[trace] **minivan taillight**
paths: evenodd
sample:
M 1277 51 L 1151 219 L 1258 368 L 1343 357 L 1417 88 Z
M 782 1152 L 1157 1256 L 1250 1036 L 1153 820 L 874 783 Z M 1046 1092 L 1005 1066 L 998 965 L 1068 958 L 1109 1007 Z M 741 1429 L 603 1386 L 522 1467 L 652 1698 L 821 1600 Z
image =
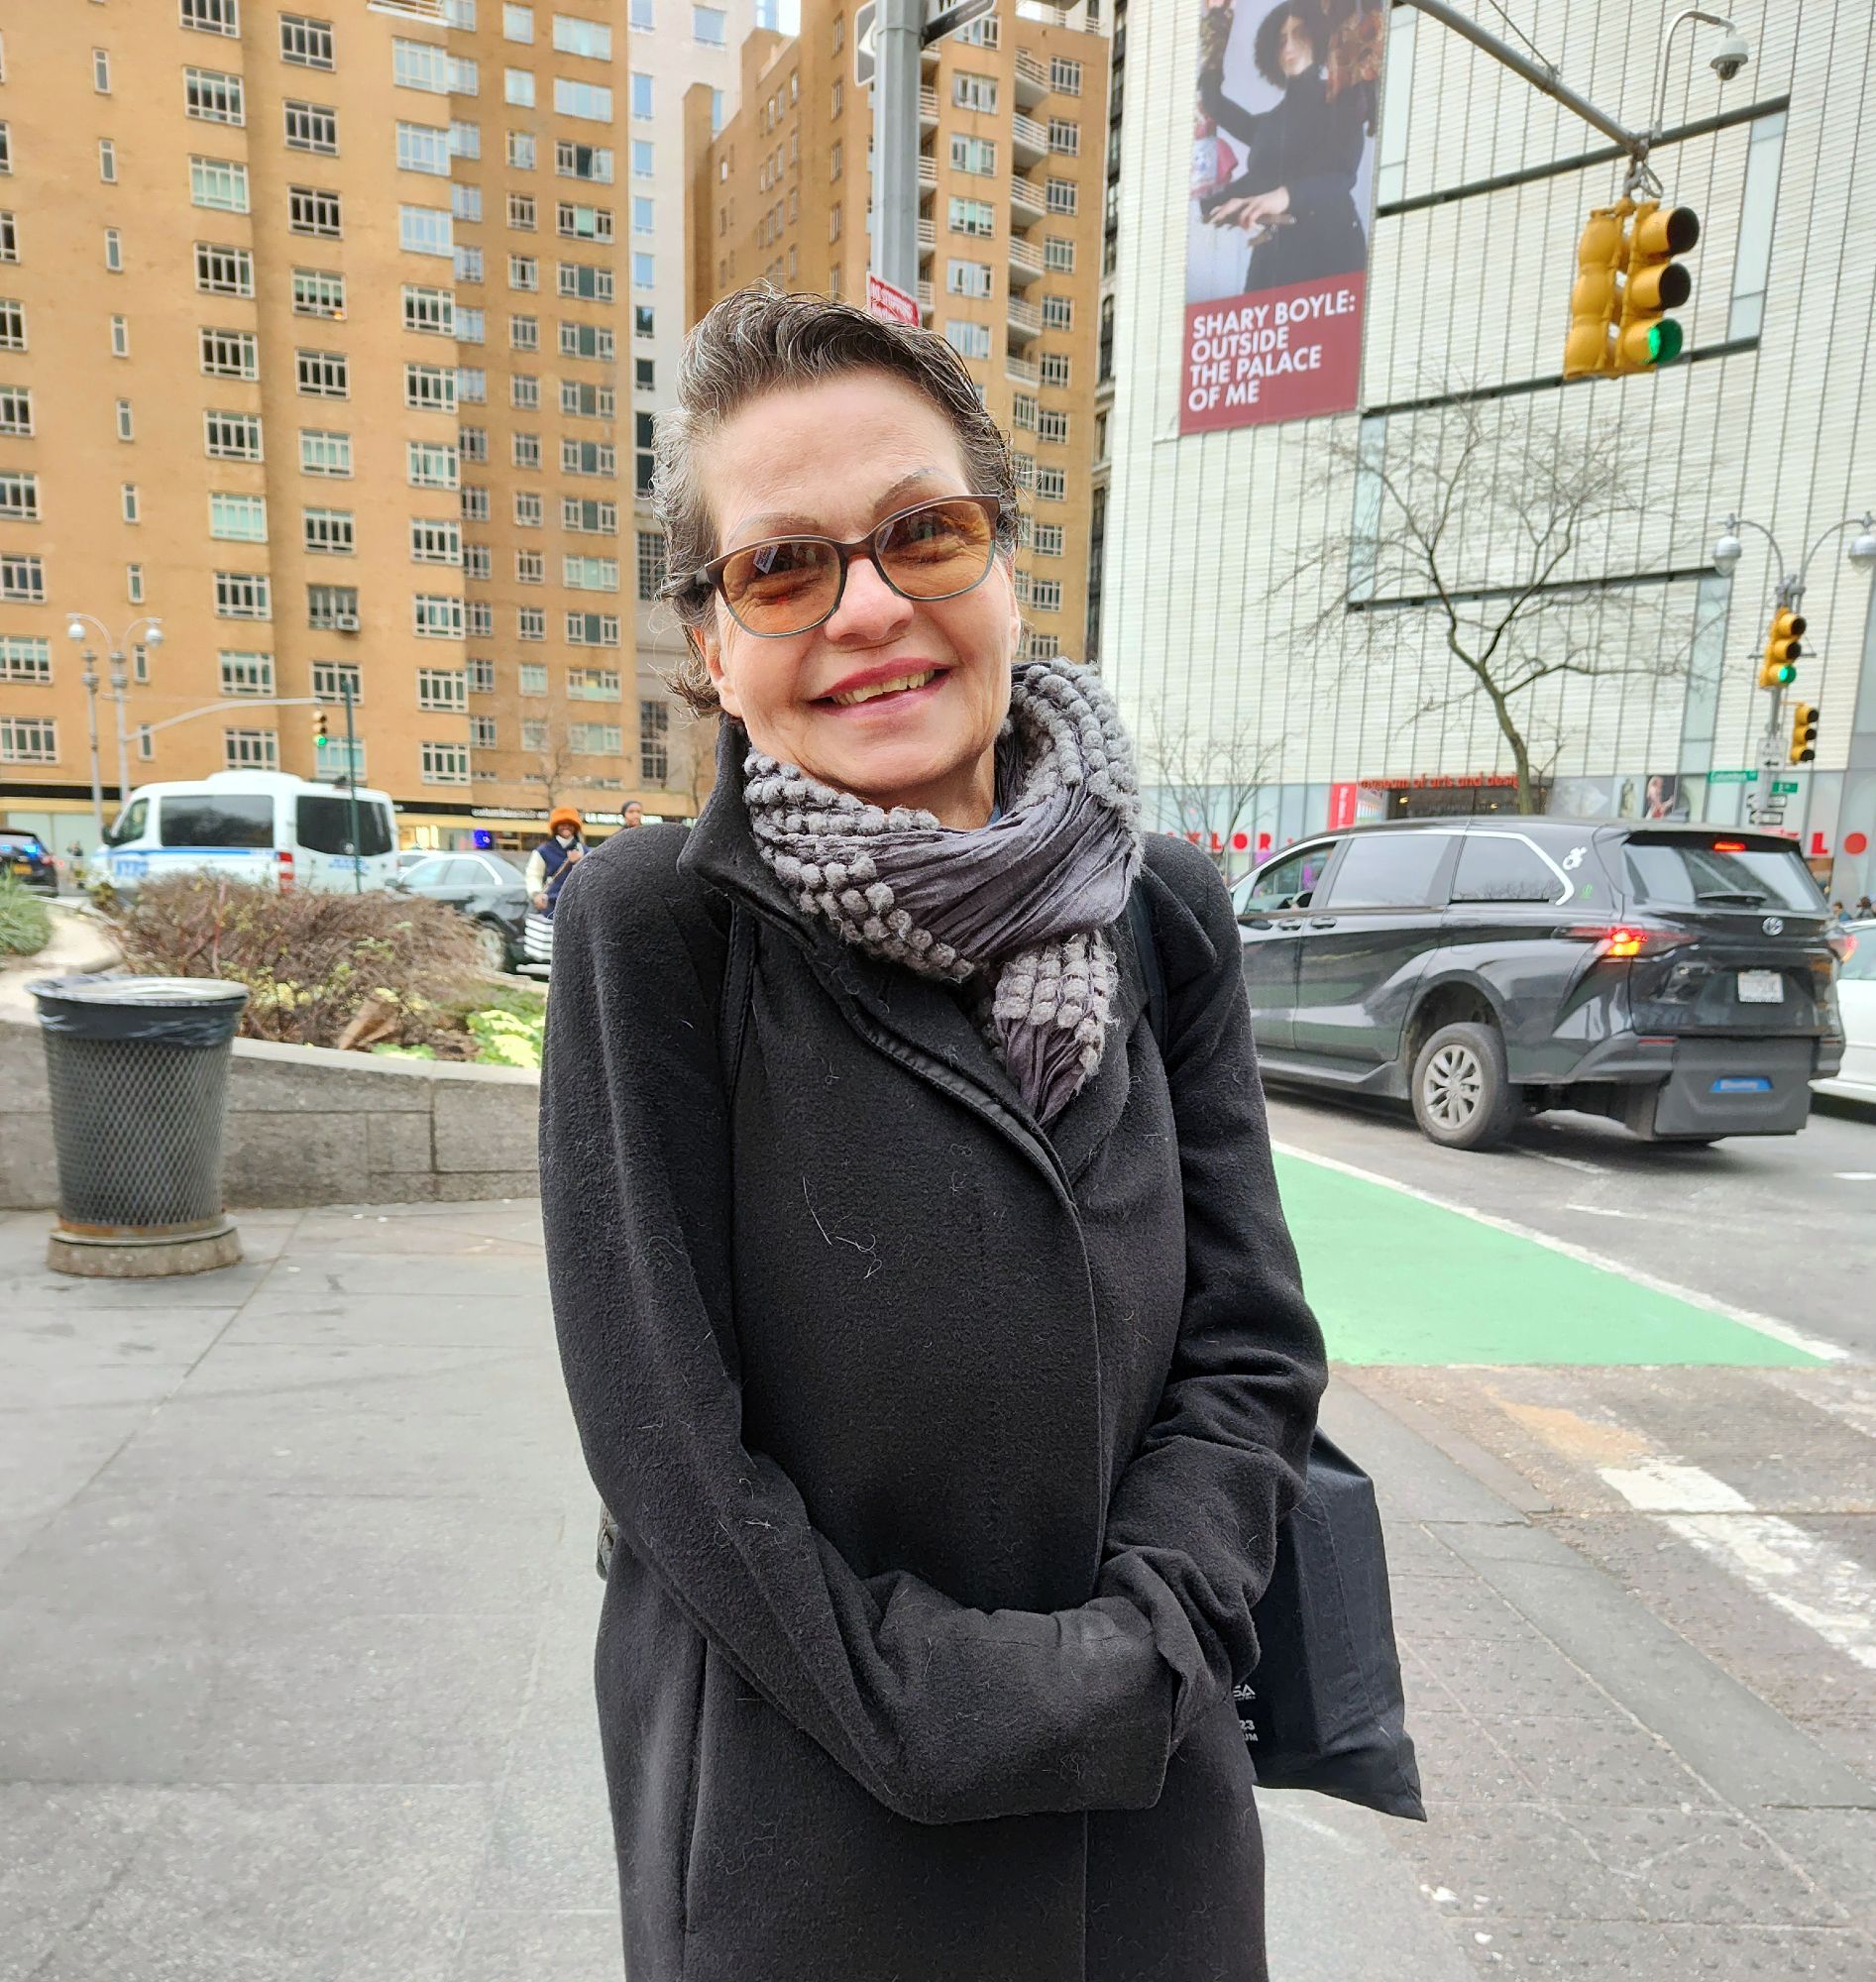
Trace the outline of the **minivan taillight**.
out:
M 1597 957 L 1612 960 L 1627 960 L 1654 955 L 1697 940 L 1692 933 L 1651 926 L 1633 925 L 1575 926 L 1566 933 L 1572 938 L 1589 941 L 1597 945 Z
M 276 878 L 278 893 L 293 892 L 295 883 L 294 854 L 290 849 L 276 849 Z

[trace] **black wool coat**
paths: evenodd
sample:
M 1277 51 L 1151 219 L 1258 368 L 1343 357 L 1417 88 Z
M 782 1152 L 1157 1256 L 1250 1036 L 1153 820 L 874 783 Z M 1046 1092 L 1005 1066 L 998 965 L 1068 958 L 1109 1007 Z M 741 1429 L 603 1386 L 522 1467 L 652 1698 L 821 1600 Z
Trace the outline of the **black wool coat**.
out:
M 1045 1134 L 952 992 L 806 927 L 758 857 L 740 799 L 740 734 L 727 726 L 718 786 L 699 826 L 618 833 L 578 866 L 561 894 L 543 1084 L 543 1200 L 554 1312 L 572 1403 L 592 1477 L 622 1530 L 603 1604 L 596 1673 L 631 1982 L 1263 1982 L 1262 1857 L 1251 1767 L 1229 1689 L 1257 1660 L 1250 1611 L 1269 1576 L 1277 1522 L 1296 1500 L 1326 1367 L 1277 1202 L 1231 906 L 1210 862 L 1183 841 L 1153 839 L 1144 876 L 1168 987 L 1170 1049 L 1161 1063 L 1125 924 L 1123 1007 L 1100 1071 Z M 730 897 L 754 920 L 752 982 L 740 1072 L 727 1096 L 717 1026 Z

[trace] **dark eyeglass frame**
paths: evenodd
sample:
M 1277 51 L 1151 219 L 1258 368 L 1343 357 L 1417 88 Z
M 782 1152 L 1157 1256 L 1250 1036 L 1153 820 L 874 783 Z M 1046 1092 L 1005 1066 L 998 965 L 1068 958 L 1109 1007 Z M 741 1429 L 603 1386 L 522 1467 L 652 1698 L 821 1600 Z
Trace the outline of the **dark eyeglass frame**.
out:
M 777 639 L 795 637 L 825 623 L 840 608 L 851 562 L 857 557 L 870 561 L 887 589 L 917 605 L 964 596 L 983 582 L 993 566 L 1004 535 L 1006 520 L 1015 517 L 1015 505 L 999 495 L 965 494 L 931 497 L 887 516 L 861 537 L 847 543 L 815 533 L 789 531 L 740 545 L 696 569 L 669 589 L 676 597 L 700 590 L 718 594 L 735 623 L 752 637 Z M 833 598 L 827 610 L 805 624 L 782 632 L 764 632 L 747 625 L 735 612 L 722 584 L 722 574 L 732 560 L 772 544 L 807 543 L 828 546 L 838 558 L 838 578 Z M 982 571 L 967 584 L 942 594 L 914 594 L 897 585 L 885 568 L 879 539 L 895 525 L 930 508 L 966 502 L 986 510 L 991 524 L 988 554 Z

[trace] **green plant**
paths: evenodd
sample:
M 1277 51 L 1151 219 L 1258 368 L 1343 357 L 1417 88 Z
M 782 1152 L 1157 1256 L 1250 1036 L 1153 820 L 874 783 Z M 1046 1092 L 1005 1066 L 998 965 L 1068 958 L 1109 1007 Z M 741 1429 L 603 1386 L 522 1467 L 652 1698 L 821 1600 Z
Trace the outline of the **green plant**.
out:
M 52 925 L 50 914 L 43 899 L 9 875 L 0 876 L 0 954 L 33 955 L 45 948 L 51 938 Z
M 214 977 L 243 982 L 251 992 L 239 1028 L 245 1037 L 309 1046 L 334 1046 L 366 1005 L 374 1007 L 371 1038 L 403 1046 L 427 1046 L 459 1054 L 468 1044 L 457 1016 L 458 1001 L 474 992 L 480 975 L 475 935 L 468 922 L 440 904 L 388 893 L 285 893 L 210 875 L 186 875 L 145 884 L 131 901 L 112 901 L 102 909 L 130 970 L 165 975 Z

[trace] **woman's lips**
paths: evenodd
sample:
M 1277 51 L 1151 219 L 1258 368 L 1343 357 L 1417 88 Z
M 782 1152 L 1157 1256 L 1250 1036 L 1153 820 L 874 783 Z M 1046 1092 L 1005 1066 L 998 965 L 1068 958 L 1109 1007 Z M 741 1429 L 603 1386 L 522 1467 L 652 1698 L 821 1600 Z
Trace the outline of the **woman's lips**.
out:
M 815 706 L 842 717 L 858 717 L 870 711 L 905 708 L 930 698 L 939 690 L 945 678 L 945 669 L 913 671 L 893 679 L 916 681 L 918 686 L 895 688 L 883 683 L 858 692 L 863 699 L 853 702 L 843 702 L 830 697 L 820 699 Z

